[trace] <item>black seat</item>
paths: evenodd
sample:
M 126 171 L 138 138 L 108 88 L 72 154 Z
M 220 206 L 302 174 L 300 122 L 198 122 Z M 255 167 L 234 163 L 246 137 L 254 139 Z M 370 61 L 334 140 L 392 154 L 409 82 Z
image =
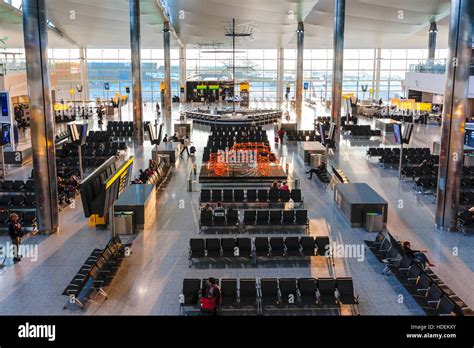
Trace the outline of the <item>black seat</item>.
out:
M 238 279 L 222 279 L 221 282 L 221 306 L 236 306 L 238 303 L 237 280 Z
M 291 198 L 295 203 L 299 203 L 303 201 L 302 200 L 301 189 L 293 189 L 291 192 Z
M 236 256 L 236 239 L 234 238 L 222 238 L 221 241 L 222 255 L 225 257 L 232 257 Z
M 264 189 L 259 189 L 258 192 L 258 200 L 260 203 L 264 203 L 268 202 L 268 190 Z
M 297 256 L 301 255 L 301 248 L 300 244 L 299 239 L 298 237 L 287 237 L 285 238 L 285 242 L 286 254 L 289 256 Z
M 271 256 L 281 256 L 285 255 L 285 243 L 283 237 L 271 237 L 270 240 Z
M 295 218 L 295 211 L 293 210 L 284 210 L 283 213 L 283 224 L 287 225 L 291 225 L 294 224 Z
M 251 306 L 257 308 L 258 306 L 258 298 L 256 284 L 256 280 L 254 279 L 240 279 L 239 285 L 240 303 L 241 306 Z
M 277 188 L 271 188 L 268 192 L 268 198 L 270 202 L 275 203 L 279 201 L 280 197 L 280 190 Z M 259 192 L 259 201 L 260 199 L 260 190 Z
M 205 257 L 205 240 L 203 239 L 198 239 L 192 238 L 194 239 L 190 239 L 190 258 L 201 258 Z
M 238 212 L 237 210 L 229 209 L 226 214 L 227 222 L 228 225 L 237 225 L 239 221 L 238 216 Z
M 269 211 L 267 210 L 259 210 L 257 211 L 256 220 L 256 224 L 259 225 L 268 225 L 269 217 Z
M 256 255 L 258 256 L 265 257 L 269 255 L 269 243 L 268 238 L 264 237 L 256 237 L 254 242 Z
M 0 196 L 0 208 L 6 208 L 10 206 L 13 199 L 13 197 L 8 195 L 9 196 L 5 195 L 4 196 Z
M 250 203 L 258 201 L 257 200 L 257 191 L 254 189 L 248 189 L 246 194 L 247 200 L 247 202 L 251 202 Z
M 293 305 L 297 304 L 297 282 L 295 278 L 280 278 L 279 281 L 279 286 L 281 297 L 281 303 L 285 305 Z
M 237 238 L 236 243 L 236 245 L 239 257 L 250 257 L 252 252 L 252 242 L 250 238 Z
M 233 191 L 230 189 L 224 189 L 223 192 L 223 201 L 226 202 L 233 202 Z
M 357 304 L 358 302 L 356 296 L 354 295 L 353 282 L 352 278 L 348 277 L 338 277 L 340 278 L 336 278 L 336 285 L 338 297 L 338 299 L 342 304 L 349 305 Z
M 295 213 L 295 223 L 299 225 L 307 225 L 308 223 L 308 219 L 307 210 L 296 210 Z
M 206 226 L 204 227 L 212 226 L 212 222 L 213 212 L 209 210 L 204 210 L 206 211 L 201 211 L 200 224 L 200 226 Z
M 256 221 L 256 211 L 254 210 L 245 210 L 244 213 L 244 225 L 255 225 Z
M 302 249 L 302 254 L 305 256 L 314 256 L 315 254 L 315 241 L 314 237 L 306 236 L 304 236 L 300 238 L 300 242 Z
M 210 257 L 220 257 L 221 255 L 221 243 L 220 239 L 216 238 L 210 238 L 206 239 L 206 246 L 207 256 Z
M 244 190 L 240 189 L 235 189 L 234 192 L 234 202 L 238 203 L 242 203 L 244 200 Z
M 317 301 L 317 291 L 316 280 L 313 278 L 301 278 L 297 280 L 299 293 L 300 293 L 300 298 L 303 305 L 316 305 Z
M 200 202 L 203 203 L 209 203 L 211 200 L 211 191 L 207 189 L 202 189 L 201 192 Z
M 334 278 L 320 278 L 317 280 L 318 294 L 319 292 L 318 301 L 319 303 L 325 305 L 336 305 L 336 296 L 335 298 L 336 290 L 336 283 Z
M 183 297 L 183 301 L 180 305 L 189 306 L 193 306 L 198 304 L 199 298 L 199 294 L 201 287 L 201 280 L 199 279 L 184 279 L 183 282 L 183 289 L 182 293 Z
M 270 224 L 273 225 L 280 225 L 282 222 L 282 211 L 280 210 L 271 210 L 270 213 Z
M 275 278 L 261 278 L 260 281 L 260 287 L 262 299 L 262 304 L 265 306 L 275 306 L 279 304 L 279 297 L 278 280 Z
M 330 244 L 329 237 L 325 236 L 317 236 L 315 240 L 315 243 L 317 248 L 316 255 L 319 256 L 330 256 Z
M 222 202 L 222 190 L 220 189 L 213 189 L 212 192 L 212 202 Z

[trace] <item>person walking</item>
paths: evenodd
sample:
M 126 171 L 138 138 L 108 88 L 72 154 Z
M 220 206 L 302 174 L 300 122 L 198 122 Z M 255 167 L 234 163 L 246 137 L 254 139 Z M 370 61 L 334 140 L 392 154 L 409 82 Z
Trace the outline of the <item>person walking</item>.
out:
M 21 261 L 21 256 L 19 255 L 19 251 L 21 243 L 21 240 L 23 236 L 22 226 L 19 222 L 19 218 L 18 214 L 14 213 L 13 212 L 10 216 L 9 231 L 9 235 L 11 239 L 11 241 L 14 247 L 14 259 L 13 257 L 14 262 L 18 262 Z
M 190 142 L 189 136 L 186 136 L 181 139 L 182 150 L 181 148 L 180 156 L 182 156 L 182 155 L 185 150 L 189 158 L 190 154 L 189 150 Z

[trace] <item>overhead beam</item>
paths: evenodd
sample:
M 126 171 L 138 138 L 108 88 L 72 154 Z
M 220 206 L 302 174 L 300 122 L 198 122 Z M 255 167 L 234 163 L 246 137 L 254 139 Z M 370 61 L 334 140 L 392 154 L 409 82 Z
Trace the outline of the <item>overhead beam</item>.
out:
M 74 46 L 81 48 L 81 45 L 75 41 L 69 36 L 59 27 L 55 24 L 53 26 L 49 24 L 49 18 L 48 21 L 47 29 L 52 32 L 58 36 L 62 39 L 68 42 Z M 18 16 L 20 20 L 22 20 L 23 12 L 17 8 L 8 3 L 1 1 L 0 2 L 0 6 L 5 8 L 14 14 Z
M 184 45 L 179 35 L 176 31 L 171 21 L 171 20 L 166 13 L 164 8 L 161 3 L 160 0 L 155 0 L 155 3 L 159 10 L 162 17 L 164 23 L 169 23 L 169 31 L 172 32 L 179 45 L 180 48 L 184 47 Z

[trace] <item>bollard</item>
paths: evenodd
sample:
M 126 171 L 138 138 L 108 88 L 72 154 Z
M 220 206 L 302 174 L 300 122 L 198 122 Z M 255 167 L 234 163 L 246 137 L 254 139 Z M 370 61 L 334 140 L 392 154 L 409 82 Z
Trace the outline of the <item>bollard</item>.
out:
M 286 174 L 290 173 L 289 172 L 289 165 L 287 162 L 286 167 Z
M 294 187 L 295 189 L 299 189 L 300 188 L 299 185 L 300 187 L 300 182 L 299 178 L 295 178 L 294 183 Z

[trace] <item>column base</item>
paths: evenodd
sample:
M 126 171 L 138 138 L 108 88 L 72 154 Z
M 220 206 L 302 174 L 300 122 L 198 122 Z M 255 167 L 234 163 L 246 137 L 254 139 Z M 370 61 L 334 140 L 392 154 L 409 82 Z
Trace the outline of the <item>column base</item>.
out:
M 455 232 L 459 230 L 455 227 L 449 227 L 441 226 L 437 224 L 435 224 L 435 227 L 440 230 L 450 232 Z

